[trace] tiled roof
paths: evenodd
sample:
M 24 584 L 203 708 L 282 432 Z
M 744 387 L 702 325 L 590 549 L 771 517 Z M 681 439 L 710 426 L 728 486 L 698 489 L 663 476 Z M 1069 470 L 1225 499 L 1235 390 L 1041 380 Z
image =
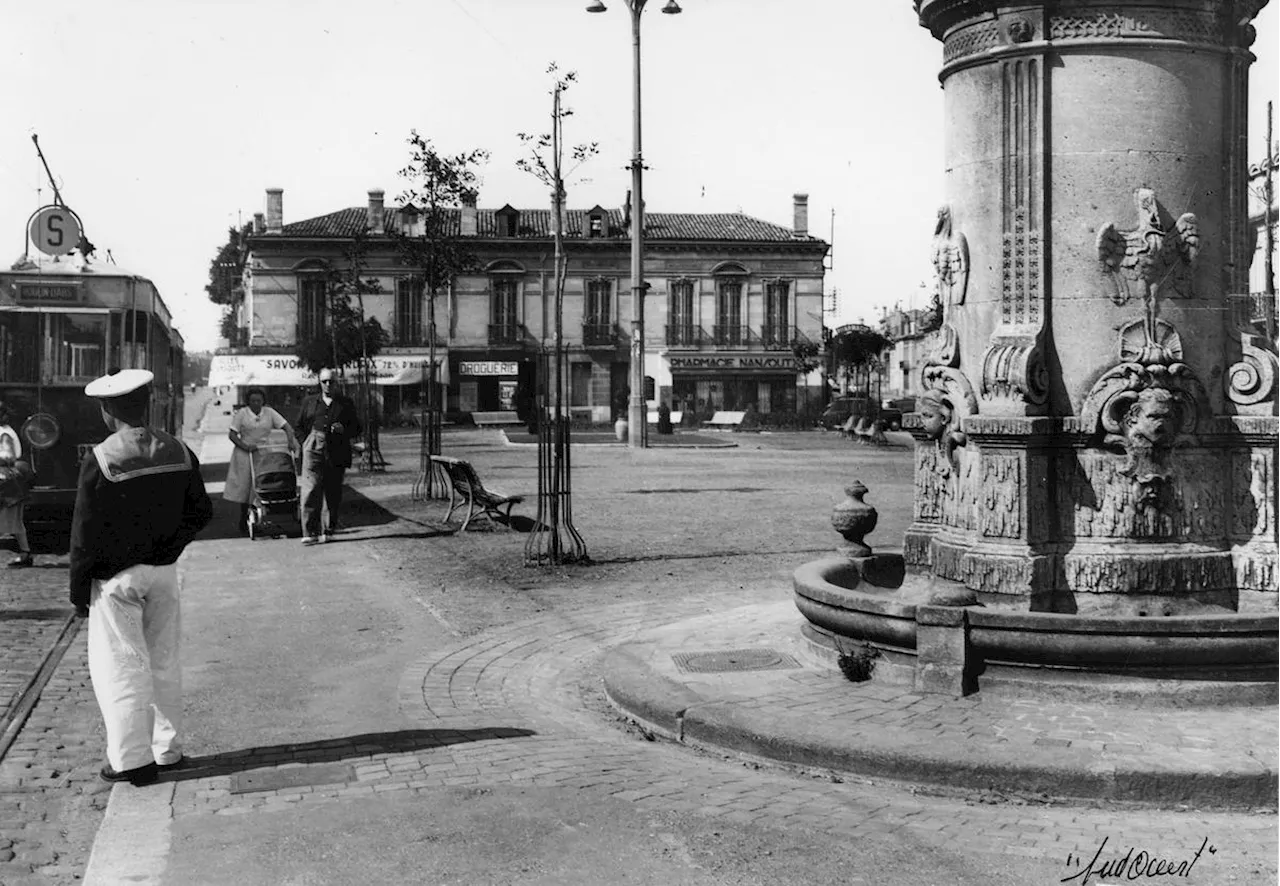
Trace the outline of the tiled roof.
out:
M 645 225 L 646 240 L 709 240 L 785 242 L 822 242 L 815 236 L 794 237 L 791 229 L 739 213 L 654 213 L 646 214 Z M 366 207 L 353 207 L 317 217 L 284 225 L 282 235 L 293 237 L 350 237 L 363 230 L 367 222 Z M 543 239 L 551 238 L 551 211 L 547 209 L 520 210 L 516 238 Z M 496 209 L 477 209 L 477 235 L 481 237 L 498 237 Z M 567 210 L 566 215 L 566 238 L 583 240 L 587 210 Z M 608 238 L 625 239 L 627 235 L 621 210 L 606 211 Z M 449 210 L 451 234 L 458 235 L 461 210 Z M 396 226 L 398 213 L 394 208 L 387 208 L 386 215 L 388 231 Z

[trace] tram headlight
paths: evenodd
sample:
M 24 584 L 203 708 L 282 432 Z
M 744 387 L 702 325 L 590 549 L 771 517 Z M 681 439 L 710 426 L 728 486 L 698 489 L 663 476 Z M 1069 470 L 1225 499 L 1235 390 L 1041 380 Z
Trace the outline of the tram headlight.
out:
M 61 429 L 55 417 L 47 413 L 38 413 L 28 418 L 23 424 L 20 431 L 21 435 L 34 450 L 46 450 L 54 446 L 60 438 Z

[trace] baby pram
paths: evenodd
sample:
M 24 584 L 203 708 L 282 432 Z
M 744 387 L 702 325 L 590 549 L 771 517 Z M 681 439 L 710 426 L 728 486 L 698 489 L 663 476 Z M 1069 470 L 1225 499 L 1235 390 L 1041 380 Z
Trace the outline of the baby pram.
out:
M 250 454 L 251 489 L 247 523 L 248 533 L 251 540 L 263 535 L 278 537 L 285 534 L 284 528 L 269 518 L 280 515 L 290 515 L 300 526 L 297 475 L 293 455 L 285 449 L 262 447 Z

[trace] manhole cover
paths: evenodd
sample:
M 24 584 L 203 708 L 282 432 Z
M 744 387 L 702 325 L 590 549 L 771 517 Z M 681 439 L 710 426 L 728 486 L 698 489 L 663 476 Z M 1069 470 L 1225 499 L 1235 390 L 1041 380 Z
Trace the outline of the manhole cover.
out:
M 801 667 L 792 656 L 767 648 L 744 649 L 693 653 L 679 653 L 672 656 L 674 662 L 679 670 L 686 673 L 708 673 L 796 668 Z
M 267 769 L 236 773 L 231 780 L 230 793 L 235 794 L 286 789 L 307 786 L 329 785 L 354 781 L 356 776 L 353 767 L 348 764 L 335 763 L 300 766 L 283 769 Z

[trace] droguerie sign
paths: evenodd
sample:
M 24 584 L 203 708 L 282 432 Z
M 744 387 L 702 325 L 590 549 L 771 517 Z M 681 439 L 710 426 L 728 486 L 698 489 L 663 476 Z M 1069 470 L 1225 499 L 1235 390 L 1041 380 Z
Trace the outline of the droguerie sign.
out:
M 741 355 L 737 356 L 708 356 L 670 357 L 671 371 L 686 370 L 766 370 L 794 372 L 796 368 L 794 358 L 789 356 L 756 356 Z

